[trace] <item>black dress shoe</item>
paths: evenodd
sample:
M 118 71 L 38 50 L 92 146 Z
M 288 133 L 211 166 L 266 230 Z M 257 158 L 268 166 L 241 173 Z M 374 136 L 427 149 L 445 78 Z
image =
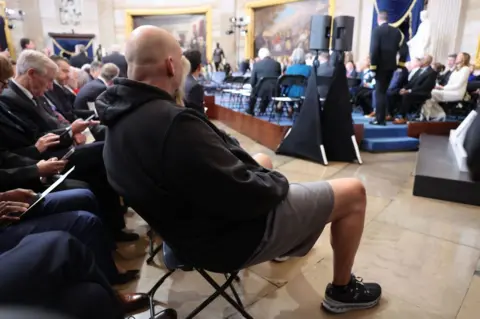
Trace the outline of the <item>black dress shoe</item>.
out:
M 117 275 L 115 279 L 112 280 L 111 284 L 114 285 L 122 285 L 134 280 L 138 278 L 139 276 L 139 270 L 128 270 L 124 273 L 120 274 Z
M 376 120 L 372 120 L 374 121 L 370 121 L 370 124 L 373 125 L 379 125 L 386 126 L 386 122 L 380 122 Z
M 124 231 L 120 231 L 116 233 L 115 232 L 114 238 L 116 242 L 131 242 L 139 240 L 140 236 L 138 234 L 134 233 L 129 233 Z

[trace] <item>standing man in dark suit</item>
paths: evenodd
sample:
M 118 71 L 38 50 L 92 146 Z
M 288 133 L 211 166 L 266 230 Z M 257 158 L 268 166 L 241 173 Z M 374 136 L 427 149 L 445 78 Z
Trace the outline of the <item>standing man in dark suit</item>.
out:
M 430 65 L 431 65 L 433 59 L 431 55 L 426 55 L 422 60 L 421 67 L 416 72 L 407 84 L 399 93 L 402 98 L 402 101 L 400 110 L 401 118 L 395 119 L 394 124 L 403 124 L 407 123 L 406 115 L 409 111 L 416 107 L 422 106 L 425 101 L 431 97 L 431 92 L 434 88 L 436 84 L 437 72 L 432 69 Z
M 318 59 L 317 76 L 326 78 L 330 78 L 333 76 L 334 70 L 334 66 L 331 65 L 331 60 L 328 52 L 321 52 L 318 57 Z M 317 88 L 320 98 L 326 98 L 327 92 L 328 94 L 329 86 L 328 81 L 322 81 L 318 86 Z
M 401 31 L 393 27 L 388 24 L 388 14 L 384 11 L 378 12 L 378 27 L 373 30 L 370 52 L 371 64 L 370 69 L 375 72 L 376 84 L 375 92 L 376 104 L 376 119 L 371 122 L 371 124 L 378 125 L 386 125 L 386 116 L 387 100 L 386 93 L 395 70 L 400 67 L 404 66 L 408 50 L 404 40 L 404 37 Z M 397 66 L 397 53 L 400 53 L 399 61 Z
M 127 62 L 124 55 L 120 53 L 120 48 L 117 46 L 113 46 L 110 54 L 102 58 L 102 63 L 104 64 L 108 63 L 112 63 L 116 65 L 120 70 L 119 78 L 120 77 L 127 77 Z
M 113 84 L 113 80 L 118 77 L 120 70 L 114 63 L 108 63 L 103 65 L 101 69 L 100 74 L 97 78 L 89 82 L 81 88 L 76 97 L 75 102 L 73 106 L 75 112 L 84 112 L 87 117 L 94 113 L 89 109 L 88 104 L 90 102 L 95 102 L 96 98 L 102 93 L 110 86 Z M 102 110 L 97 109 L 100 119 L 101 117 Z
M 88 57 L 86 49 L 87 48 L 83 45 L 80 44 L 75 46 L 75 48 L 76 54 L 70 58 L 70 62 L 71 66 L 81 69 L 83 65 L 92 63 L 92 58 Z
M 184 53 L 184 55 L 190 63 L 191 67 L 190 72 L 186 79 L 185 84 L 185 106 L 196 110 L 201 113 L 204 113 L 204 89 L 202 85 L 197 81 L 201 73 L 201 65 L 202 57 L 200 51 L 194 50 L 189 50 Z
M 261 78 L 266 77 L 277 77 L 277 78 L 281 75 L 282 71 L 280 63 L 279 63 L 270 57 L 270 51 L 266 48 L 261 48 L 258 53 L 260 60 L 254 64 L 250 80 L 252 91 L 249 103 L 249 108 L 247 113 L 254 116 L 254 111 L 258 96 L 261 98 L 260 112 L 263 113 L 265 112 L 271 97 L 272 93 L 275 89 L 274 85 L 263 86 L 261 91 L 257 86 L 259 83 Z

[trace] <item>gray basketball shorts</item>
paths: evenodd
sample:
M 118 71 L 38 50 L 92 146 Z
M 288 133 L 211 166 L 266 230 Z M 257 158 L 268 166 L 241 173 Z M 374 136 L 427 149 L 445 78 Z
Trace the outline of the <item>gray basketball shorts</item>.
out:
M 246 267 L 272 260 L 278 257 L 299 257 L 304 256 L 311 250 L 321 234 L 332 213 L 334 205 L 334 196 L 332 187 L 327 181 L 320 181 L 319 182 L 303 183 L 295 183 L 291 184 L 287 196 L 274 210 L 269 213 L 266 230 L 261 243 L 245 265 Z

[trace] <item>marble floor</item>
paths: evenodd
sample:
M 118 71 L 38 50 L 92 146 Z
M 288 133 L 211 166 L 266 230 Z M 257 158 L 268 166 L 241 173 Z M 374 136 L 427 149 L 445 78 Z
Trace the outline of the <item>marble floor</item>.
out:
M 344 177 L 357 177 L 366 185 L 368 201 L 364 235 L 357 255 L 354 272 L 366 281 L 375 280 L 382 284 L 384 291 L 383 299 L 376 309 L 334 316 L 338 318 L 427 319 L 474 319 L 480 317 L 480 208 L 412 196 L 413 176 L 416 153 L 396 153 L 378 154 L 362 153 L 364 164 L 331 163 L 327 167 L 305 161 L 277 155 L 246 137 L 217 124 L 239 139 L 242 145 L 251 153 L 265 152 L 273 157 L 275 168 L 294 182 L 301 182 Z M 257 319 L 324 318 L 334 317 L 319 309 L 325 287 L 332 277 L 332 254 L 329 242 L 329 228 L 326 228 L 312 251 L 304 258 L 292 259 L 282 264 L 264 263 L 241 272 L 239 290 L 250 314 Z M 182 319 L 214 291 L 196 272 L 185 273 L 180 271 L 172 275 L 157 292 L 156 299 L 162 304 L 177 310 Z M 141 279 L 129 285 L 117 288 L 126 292 L 147 292 L 165 271 L 160 259 L 157 266 L 149 266 L 144 263 L 145 256 L 134 258 L 144 252 L 146 239 L 132 247 L 123 247 L 129 256 L 117 258 L 127 268 L 141 268 Z M 206 319 L 227 318 L 241 318 L 228 303 L 218 298 L 197 317 Z M 144 234 L 146 229 L 145 223 L 135 216 L 129 218 L 129 226 Z M 147 314 L 138 314 L 134 318 L 148 318 Z M 221 282 L 224 277 L 217 275 L 213 277 Z

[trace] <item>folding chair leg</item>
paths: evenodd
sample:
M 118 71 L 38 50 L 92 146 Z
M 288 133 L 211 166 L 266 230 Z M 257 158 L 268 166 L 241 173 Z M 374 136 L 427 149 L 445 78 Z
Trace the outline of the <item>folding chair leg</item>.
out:
M 149 298 L 150 312 L 151 319 L 155 319 L 155 311 L 154 296 L 159 287 L 160 287 L 169 276 L 175 272 L 175 268 L 174 270 L 170 270 L 162 277 L 160 279 L 150 290 L 147 294 L 148 294 Z
M 220 294 L 226 300 L 239 312 L 240 312 L 245 319 L 253 319 L 253 317 L 247 313 L 243 307 L 241 306 L 232 298 L 225 292 L 226 287 L 231 286 L 233 281 L 234 279 L 235 281 L 236 276 L 230 276 L 227 280 L 224 285 L 220 286 L 208 275 L 205 271 L 197 269 L 197 270 L 205 279 L 216 291 L 216 293 L 214 293 L 215 297 L 215 298 Z
M 185 319 L 192 319 L 220 295 L 225 292 L 225 291 L 231 284 L 234 279 L 235 278 L 230 278 L 221 286 L 218 285 L 205 271 L 200 269 L 196 269 L 215 289 L 215 292 L 211 295 L 188 315 Z M 212 285 L 213 281 L 214 285 Z
M 151 243 L 152 246 L 151 246 L 149 254 L 150 255 L 149 257 L 146 261 L 147 264 L 149 264 L 153 263 L 153 260 L 156 255 L 162 250 L 163 246 L 164 245 L 160 245 L 153 249 L 153 244 Z
M 239 305 L 240 306 L 244 309 L 243 303 L 242 303 L 240 298 L 232 282 L 232 284 L 230 286 L 232 293 L 234 296 L 236 300 Z M 233 274 L 230 275 L 233 276 L 234 276 L 234 281 L 238 281 L 236 280 L 239 279 L 237 273 Z M 228 280 L 229 277 L 225 273 L 225 278 Z

